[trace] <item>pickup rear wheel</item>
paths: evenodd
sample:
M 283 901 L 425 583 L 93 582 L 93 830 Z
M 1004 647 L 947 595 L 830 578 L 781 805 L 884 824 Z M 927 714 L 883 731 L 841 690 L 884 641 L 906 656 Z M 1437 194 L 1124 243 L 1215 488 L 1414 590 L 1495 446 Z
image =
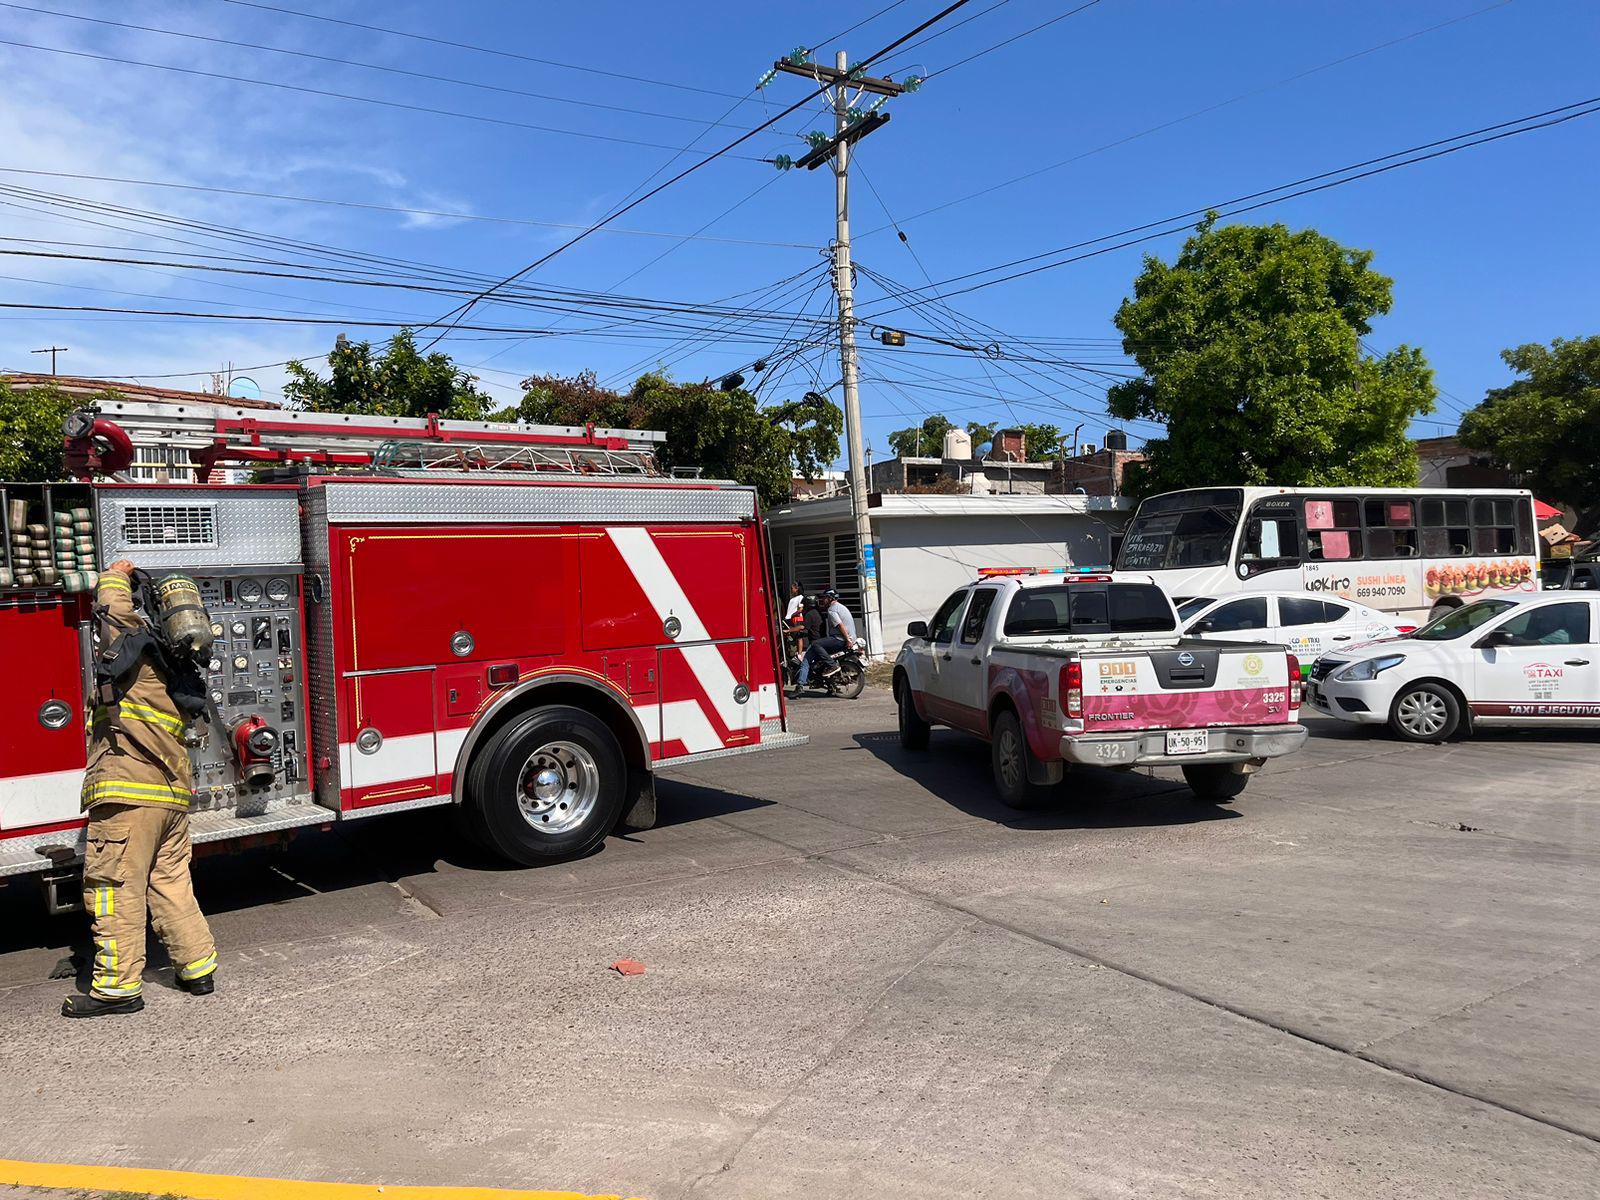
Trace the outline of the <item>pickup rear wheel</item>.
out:
M 1249 777 L 1243 773 L 1233 771 L 1229 764 L 1189 764 L 1182 768 L 1184 778 L 1193 791 L 1197 800 L 1206 803 L 1224 803 L 1236 797 L 1244 791 Z
M 1023 810 L 1038 807 L 1044 797 L 1041 789 L 1029 782 L 1029 751 L 1025 735 L 1016 714 L 1006 709 L 997 716 L 991 730 L 991 763 L 996 790 L 1002 803 L 1011 808 Z
M 595 715 L 575 707 L 555 705 L 534 710 L 509 722 L 495 733 L 479 752 L 469 772 L 466 803 L 476 809 L 467 824 L 495 852 L 522 865 L 536 865 L 580 855 L 597 845 L 617 822 L 625 798 L 627 774 L 623 755 L 610 729 Z
M 898 714 L 900 742 L 903 749 L 917 751 L 926 749 L 929 743 L 930 726 L 917 712 L 909 679 L 902 681 L 898 701 Z

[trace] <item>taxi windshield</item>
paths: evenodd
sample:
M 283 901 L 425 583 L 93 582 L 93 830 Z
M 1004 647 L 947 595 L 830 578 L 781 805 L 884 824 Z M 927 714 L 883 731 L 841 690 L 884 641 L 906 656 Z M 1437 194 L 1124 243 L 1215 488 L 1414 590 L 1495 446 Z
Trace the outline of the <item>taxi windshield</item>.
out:
M 1490 620 L 1515 606 L 1511 601 L 1494 599 L 1481 601 L 1451 610 L 1408 636 L 1413 639 L 1427 641 L 1440 641 L 1456 639 L 1480 627 Z

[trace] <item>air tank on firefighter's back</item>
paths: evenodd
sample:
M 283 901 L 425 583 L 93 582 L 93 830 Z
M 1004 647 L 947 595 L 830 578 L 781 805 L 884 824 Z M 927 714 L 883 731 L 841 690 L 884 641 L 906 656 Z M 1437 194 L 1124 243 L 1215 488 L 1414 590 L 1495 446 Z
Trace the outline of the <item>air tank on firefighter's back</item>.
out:
M 186 575 L 174 574 L 166 577 L 156 586 L 162 628 L 170 645 L 188 650 L 195 657 L 202 660 L 209 656 L 214 640 L 211 624 L 197 584 Z

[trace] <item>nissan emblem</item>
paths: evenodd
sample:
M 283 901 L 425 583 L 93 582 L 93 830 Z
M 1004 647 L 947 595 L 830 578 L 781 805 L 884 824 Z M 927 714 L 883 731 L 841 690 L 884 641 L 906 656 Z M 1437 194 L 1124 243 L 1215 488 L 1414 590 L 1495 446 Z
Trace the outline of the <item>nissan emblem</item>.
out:
M 1195 661 L 1194 655 L 1190 652 L 1184 651 L 1178 655 L 1178 663 L 1184 667 L 1189 667 L 1193 665 Z

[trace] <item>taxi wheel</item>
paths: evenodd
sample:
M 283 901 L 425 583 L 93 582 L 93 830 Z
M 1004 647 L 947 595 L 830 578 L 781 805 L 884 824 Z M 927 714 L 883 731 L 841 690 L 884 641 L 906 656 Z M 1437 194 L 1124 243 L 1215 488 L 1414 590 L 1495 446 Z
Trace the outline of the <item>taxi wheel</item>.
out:
M 1403 740 L 1422 743 L 1433 743 L 1445 741 L 1456 733 L 1461 723 L 1461 707 L 1454 694 L 1444 687 L 1431 683 L 1418 683 L 1408 687 L 1397 695 L 1392 705 L 1389 724 L 1395 735 Z

